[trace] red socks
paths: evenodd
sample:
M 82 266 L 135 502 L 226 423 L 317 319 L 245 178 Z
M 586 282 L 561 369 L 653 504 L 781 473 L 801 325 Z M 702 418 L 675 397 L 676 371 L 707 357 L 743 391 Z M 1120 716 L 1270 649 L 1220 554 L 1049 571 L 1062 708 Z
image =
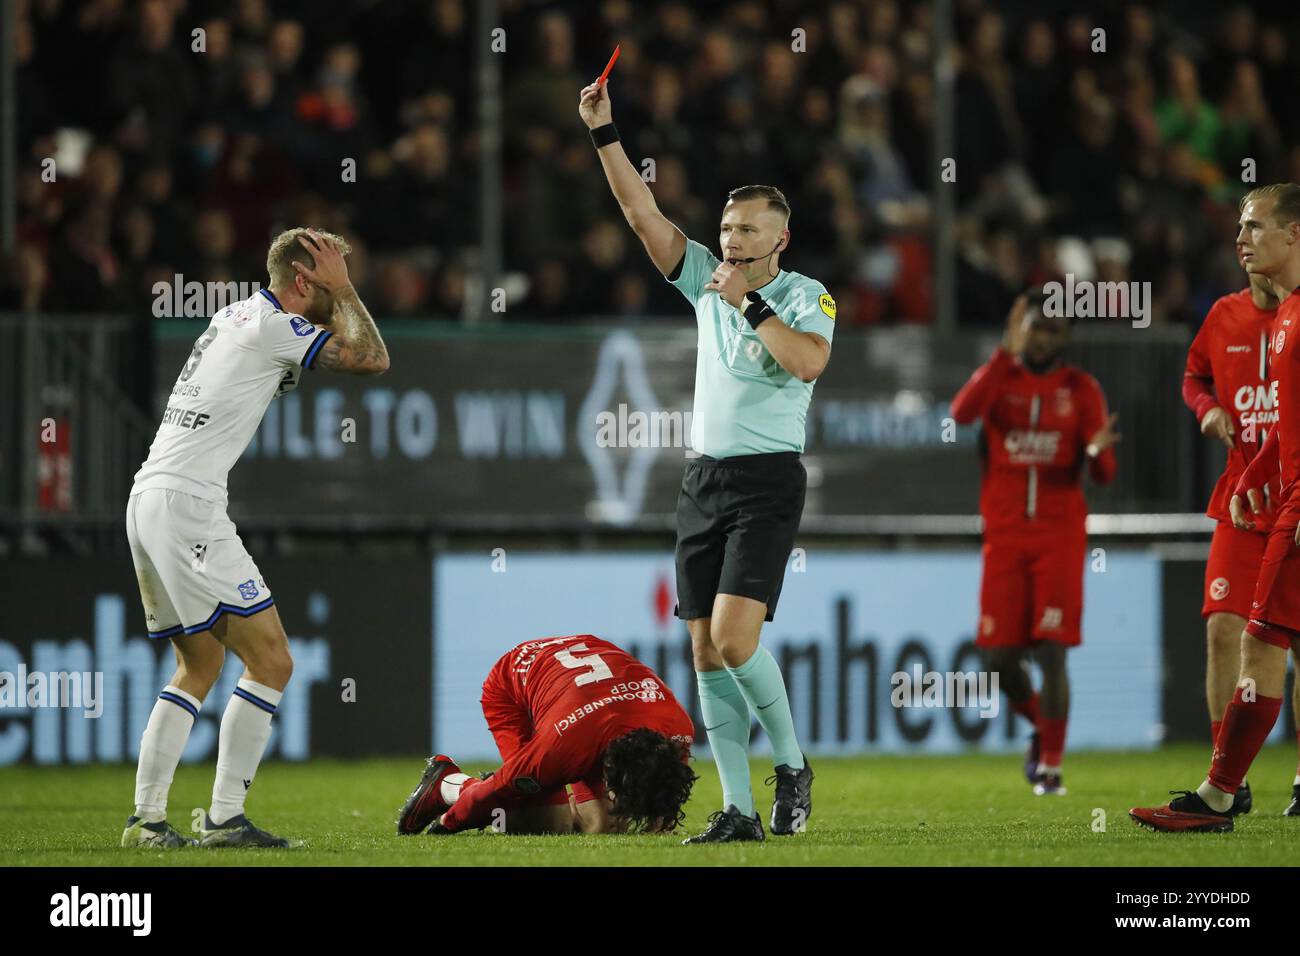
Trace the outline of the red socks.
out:
M 1040 736 L 1040 764 L 1045 766 L 1061 768 L 1068 721 L 1066 718 L 1053 718 L 1041 717 L 1038 722 L 1038 729 Z
M 1276 722 L 1282 708 L 1283 698 L 1258 696 L 1253 702 L 1244 702 L 1242 689 L 1238 688 L 1225 713 L 1216 742 L 1208 778 L 1212 785 L 1227 793 L 1235 793 Z
M 1029 721 L 1033 725 L 1037 726 L 1039 719 L 1039 694 L 1035 693 L 1030 697 L 1021 701 L 1010 701 L 1013 712 Z
M 1040 764 L 1052 767 L 1061 767 L 1068 719 L 1044 718 L 1040 712 L 1040 694 L 1035 692 L 1032 696 L 1022 701 L 1011 701 L 1011 706 L 1014 712 L 1032 723 L 1039 734 Z
M 1217 744 L 1223 721 L 1221 720 L 1213 720 L 1211 723 L 1212 734 L 1211 739 L 1212 746 Z

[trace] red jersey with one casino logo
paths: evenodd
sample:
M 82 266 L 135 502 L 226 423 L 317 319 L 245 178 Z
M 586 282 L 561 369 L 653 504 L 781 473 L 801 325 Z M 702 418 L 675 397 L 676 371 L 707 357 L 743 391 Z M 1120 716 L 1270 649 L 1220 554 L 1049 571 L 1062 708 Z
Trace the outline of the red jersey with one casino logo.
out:
M 989 361 L 978 369 L 952 402 L 952 417 L 964 424 L 982 419 L 981 448 L 983 471 L 980 505 L 985 533 L 1082 527 L 1088 511 L 1079 476 L 1086 460 L 1093 479 L 1102 485 L 1112 480 L 1117 466 L 1113 448 L 1108 448 L 1091 460 L 1086 454 L 1087 444 L 1104 425 L 1107 415 L 1104 394 L 1094 377 L 1075 367 L 1063 364 L 1044 374 L 1035 374 L 1000 347 Z
M 1210 309 L 1189 350 L 1183 387 L 1184 399 L 1200 421 L 1211 408 L 1222 407 L 1229 413 L 1235 435 L 1223 472 L 1215 486 L 1205 514 L 1219 521 L 1230 521 L 1229 502 L 1239 478 L 1260 449 L 1278 417 L 1276 383 L 1270 379 L 1268 356 L 1275 311 L 1256 308 L 1248 288 L 1219 298 Z M 1256 531 L 1266 532 L 1272 515 L 1267 513 L 1256 518 Z
M 520 717 L 533 731 L 526 743 L 490 778 L 465 790 L 443 819 L 444 826 L 454 831 L 490 824 L 493 809 L 585 779 L 600 769 L 605 749 L 614 739 L 639 728 L 647 728 L 681 742 L 689 751 L 695 732 L 691 719 L 664 682 L 651 669 L 614 644 L 589 634 L 528 641 L 512 650 L 506 679 L 509 696 L 520 703 Z
M 1300 337 L 1300 293 L 1293 292 L 1282 302 L 1276 314 L 1272 349 L 1270 355 L 1270 369 L 1276 384 L 1279 415 L 1276 427 L 1276 445 L 1280 470 L 1281 501 L 1275 525 L 1278 529 L 1293 529 L 1300 521 L 1300 380 L 1295 366 L 1300 357 L 1297 353 L 1297 341 Z

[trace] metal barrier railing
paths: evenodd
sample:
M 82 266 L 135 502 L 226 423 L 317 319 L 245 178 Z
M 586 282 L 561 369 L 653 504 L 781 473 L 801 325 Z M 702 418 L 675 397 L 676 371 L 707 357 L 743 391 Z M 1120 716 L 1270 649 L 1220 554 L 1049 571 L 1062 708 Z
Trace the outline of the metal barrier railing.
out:
M 134 471 L 145 456 L 155 425 L 129 396 L 149 393 L 149 382 L 126 383 L 124 376 L 150 376 L 148 331 L 143 341 L 122 316 L 0 315 L 0 392 L 6 411 L 0 420 L 0 518 L 27 524 L 119 520 Z
M 158 323 L 150 330 L 121 316 L 0 316 L 0 530 L 59 535 L 76 550 L 120 549 L 122 514 L 130 484 L 157 426 L 153 380 L 169 379 L 195 328 Z M 1178 393 L 1190 330 L 1179 326 L 1147 329 L 1080 324 L 1069 357 L 1098 378 L 1121 417 L 1120 471 L 1114 486 L 1088 490 L 1094 535 L 1149 540 L 1202 534 L 1209 524 L 1197 514 L 1220 466 L 1221 449 L 1201 438 Z M 820 437 L 809 449 L 810 465 L 874 485 L 856 497 L 829 498 L 804 514 L 803 533 L 830 538 L 902 539 L 978 535 L 975 449 L 870 445 L 837 447 Z M 288 486 L 301 461 L 253 458 L 242 464 L 249 475 L 231 509 L 243 532 L 268 536 L 438 536 L 459 541 L 477 535 L 616 537 L 620 530 L 593 522 L 574 509 L 546 508 L 465 512 L 419 508 L 380 511 L 371 499 L 339 499 L 334 507 L 286 513 L 275 507 L 274 489 Z M 559 348 L 567 358 L 562 383 L 537 380 L 546 388 L 570 388 L 568 407 L 575 410 L 589 387 L 595 353 L 610 326 L 545 329 L 545 342 L 528 326 L 472 331 L 425 322 L 383 323 L 406 360 L 379 384 L 394 390 L 420 389 L 441 407 L 454 409 L 460 390 L 483 387 L 459 370 L 484 363 L 511 363 L 510 356 Z M 883 329 L 865 334 L 846 328 L 836 339 L 837 358 L 813 400 L 852 406 L 852 399 L 890 400 L 899 389 L 922 390 L 932 401 L 946 402 L 997 340 L 994 332 L 945 336 L 929 329 Z M 426 500 L 436 504 L 438 487 L 458 467 L 481 477 L 516 468 L 503 459 L 465 460 L 449 438 L 426 460 L 408 465 Z M 665 360 L 662 342 L 682 338 L 681 350 L 694 346 L 683 322 L 637 325 L 652 375 L 676 375 L 678 390 L 689 394 L 690 369 L 681 370 L 676 350 Z M 656 493 L 630 533 L 651 537 L 672 534 L 676 473 Z M 334 476 L 336 496 L 356 485 L 356 466 L 369 475 L 367 442 L 352 453 L 353 472 L 333 474 L 334 459 L 312 461 L 317 476 Z M 908 498 L 884 477 L 926 455 L 944 465 L 923 468 L 909 480 L 925 493 Z M 578 484 L 588 477 L 570 435 L 562 451 Z M 343 377 L 328 383 L 350 401 L 348 390 L 369 386 Z M 435 376 L 428 373 L 440 361 L 448 366 Z M 529 348 L 501 348 L 514 340 Z

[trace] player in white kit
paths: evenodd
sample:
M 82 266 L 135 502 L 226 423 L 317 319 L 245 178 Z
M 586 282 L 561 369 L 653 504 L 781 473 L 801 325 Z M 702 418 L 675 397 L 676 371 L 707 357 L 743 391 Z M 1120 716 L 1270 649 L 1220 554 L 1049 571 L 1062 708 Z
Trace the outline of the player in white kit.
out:
M 122 837 L 122 846 L 289 846 L 288 841 L 256 828 L 244 814 L 244 802 L 271 732 L 271 722 L 293 668 L 288 643 L 270 591 L 226 514 L 228 473 L 255 433 L 272 398 L 296 388 L 303 369 L 322 368 L 360 374 L 380 374 L 389 368 L 388 352 L 373 321 L 350 282 L 343 257 L 351 250 L 345 239 L 299 227 L 277 236 L 268 252 L 269 287 L 214 314 L 180 373 L 146 460 L 136 475 L 126 512 L 127 531 L 150 638 L 171 639 L 179 666 L 155 705 L 141 740 L 134 809 Z M 245 669 L 222 716 L 212 800 L 197 841 L 181 835 L 166 822 L 166 803 L 174 772 L 202 703 L 221 671 L 227 648 L 239 658 Z

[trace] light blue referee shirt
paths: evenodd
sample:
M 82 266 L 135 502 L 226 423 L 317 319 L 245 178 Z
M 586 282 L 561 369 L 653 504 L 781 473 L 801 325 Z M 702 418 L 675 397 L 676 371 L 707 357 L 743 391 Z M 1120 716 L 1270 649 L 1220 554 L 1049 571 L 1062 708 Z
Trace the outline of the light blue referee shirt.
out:
M 717 292 L 704 289 L 720 262 L 703 244 L 689 239 L 678 276 L 670 282 L 694 305 L 698 330 L 698 350 L 691 441 L 695 451 L 716 458 L 766 453 L 804 450 L 806 417 L 814 386 L 782 369 L 740 311 L 727 304 Z M 821 283 L 797 273 L 780 270 L 775 278 L 757 290 L 780 320 L 795 330 L 815 333 L 832 342 L 836 304 Z

